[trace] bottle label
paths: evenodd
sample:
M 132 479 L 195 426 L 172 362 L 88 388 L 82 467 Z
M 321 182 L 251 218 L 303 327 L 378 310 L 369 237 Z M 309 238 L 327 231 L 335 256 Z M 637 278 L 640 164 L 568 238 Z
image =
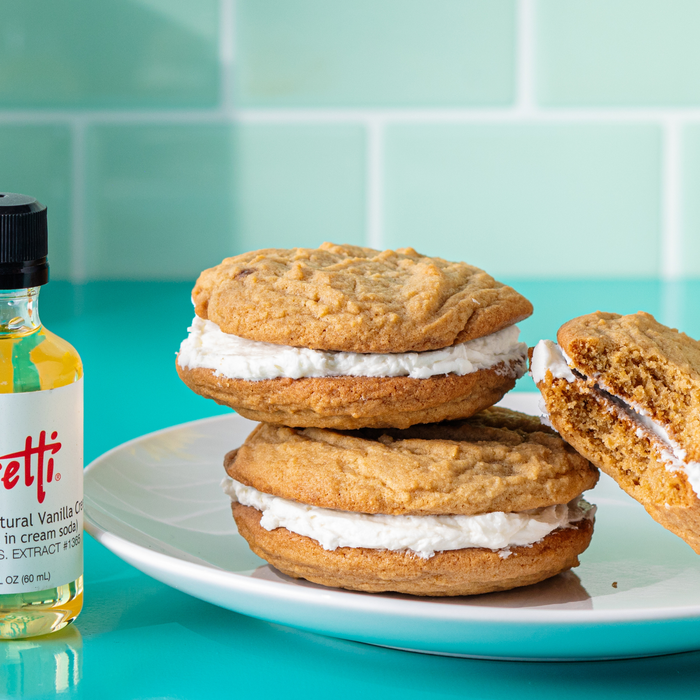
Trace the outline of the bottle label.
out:
M 57 587 L 74 581 L 82 574 L 83 562 L 83 383 L 81 379 L 70 385 L 51 390 L 22 393 L 0 394 L 0 595 L 37 591 Z

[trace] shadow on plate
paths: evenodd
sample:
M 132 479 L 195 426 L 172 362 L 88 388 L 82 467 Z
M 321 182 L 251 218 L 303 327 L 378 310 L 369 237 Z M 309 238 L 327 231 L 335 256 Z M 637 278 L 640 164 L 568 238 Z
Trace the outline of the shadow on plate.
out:
M 335 590 L 351 595 L 366 595 L 386 597 L 401 600 L 416 600 L 438 604 L 507 608 L 592 609 L 591 598 L 578 577 L 574 572 L 568 571 L 536 584 L 507 591 L 472 596 L 450 597 L 418 597 L 393 593 L 367 593 L 337 589 L 332 589 L 300 579 L 295 579 L 281 573 L 269 565 L 258 567 L 250 576 L 253 578 L 320 590 Z

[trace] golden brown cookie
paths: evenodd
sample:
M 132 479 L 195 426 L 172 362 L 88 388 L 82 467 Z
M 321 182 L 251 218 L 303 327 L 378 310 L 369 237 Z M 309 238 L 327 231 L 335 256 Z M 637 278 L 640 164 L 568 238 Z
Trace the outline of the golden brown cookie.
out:
M 649 314 L 641 312 L 625 316 L 598 312 L 571 321 L 562 326 L 557 337 L 561 346 L 581 373 L 590 378 L 598 378 L 610 393 L 639 408 L 652 419 L 666 428 L 672 438 L 686 450 L 689 461 L 700 461 L 700 343 L 686 335 L 659 323 Z
M 589 545 L 593 530 L 593 522 L 586 518 L 568 528 L 558 529 L 530 546 L 512 547 L 509 556 L 504 558 L 498 552 L 483 548 L 471 548 L 439 552 L 429 559 L 423 559 L 411 553 L 361 548 L 341 548 L 331 551 L 326 550 L 311 538 L 299 535 L 284 528 L 277 528 L 269 531 L 260 526 L 261 513 L 252 507 L 232 503 L 232 510 L 240 533 L 248 542 L 252 550 L 284 574 L 328 586 L 370 592 L 390 591 L 421 596 L 448 596 L 471 595 L 506 590 L 539 582 L 578 565 L 578 557 Z
M 531 371 L 542 394 L 551 423 L 570 444 L 618 482 L 627 493 L 640 502 L 655 520 L 684 540 L 700 554 L 700 404 L 700 343 L 675 330 L 664 326 L 646 312 L 625 316 L 598 312 L 568 322 L 559 330 L 558 339 L 565 355 L 550 341 L 542 341 L 533 351 Z
M 228 454 L 224 464 L 230 477 L 262 492 L 320 507 L 365 513 L 404 514 L 454 514 L 471 515 L 496 511 L 515 512 L 557 504 L 564 504 L 595 485 L 599 472 L 549 428 L 542 426 L 537 418 L 495 406 L 463 421 L 415 426 L 405 430 L 388 429 L 345 432 L 314 428 L 300 430 L 267 424 L 259 425 L 238 450 Z
M 389 353 L 423 351 L 443 348 L 487 335 L 518 322 L 532 314 L 532 304 L 513 289 L 498 282 L 482 270 L 462 262 L 451 262 L 422 255 L 410 248 L 382 252 L 362 247 L 324 243 L 319 249 L 270 249 L 252 252 L 230 258 L 201 274 L 193 291 L 196 314 L 217 324 L 223 332 L 253 340 L 305 348 L 362 353 Z
M 230 407 L 248 419 L 297 427 L 324 427 L 346 429 L 369 427 L 392 427 L 405 428 L 418 423 L 427 423 L 466 417 L 496 403 L 513 387 L 520 371 L 517 367 L 505 373 L 503 364 L 494 369 L 483 369 L 466 375 L 446 374 L 423 379 L 407 377 L 310 377 L 295 379 L 285 377 L 255 381 L 228 378 L 205 368 L 188 369 L 177 364 L 177 371 L 183 382 L 198 394 Z

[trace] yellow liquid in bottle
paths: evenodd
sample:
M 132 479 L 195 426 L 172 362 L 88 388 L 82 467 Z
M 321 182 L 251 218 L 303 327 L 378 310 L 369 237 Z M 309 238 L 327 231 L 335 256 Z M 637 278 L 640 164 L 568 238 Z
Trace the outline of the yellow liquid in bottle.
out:
M 22 291 L 28 302 L 23 304 L 19 293 L 0 292 L 0 394 L 54 389 L 68 385 L 79 380 L 83 374 L 82 362 L 78 354 L 71 345 L 41 326 L 36 308 L 38 289 Z M 83 579 L 82 574 L 77 580 L 61 586 L 33 592 L 0 595 L 0 639 L 17 639 L 47 634 L 61 629 L 73 621 L 81 611 L 83 602 Z M 13 297 L 10 303 L 4 303 L 8 297 Z

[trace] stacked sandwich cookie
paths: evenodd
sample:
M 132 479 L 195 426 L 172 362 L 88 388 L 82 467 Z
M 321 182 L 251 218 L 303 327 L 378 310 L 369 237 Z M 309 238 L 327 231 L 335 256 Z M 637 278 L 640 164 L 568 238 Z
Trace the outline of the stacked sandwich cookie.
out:
M 626 492 L 641 503 L 654 519 L 687 542 L 696 552 L 700 553 L 700 342 L 659 323 L 651 315 L 642 312 L 626 316 L 598 312 L 568 321 L 558 332 L 558 344 L 541 340 L 532 353 L 531 373 L 544 399 L 544 407 L 552 426 L 583 455 L 615 479 Z
M 176 361 L 180 376 L 191 389 L 262 423 L 239 449 L 227 454 L 225 486 L 239 530 L 254 551 L 285 574 L 326 585 L 366 591 L 395 591 L 420 595 L 465 595 L 506 589 L 538 582 L 576 565 L 592 534 L 592 509 L 579 496 L 596 483 L 597 471 L 537 419 L 493 406 L 526 370 L 526 349 L 514 324 L 533 312 L 528 300 L 473 266 L 423 256 L 410 249 L 381 252 L 366 248 L 325 244 L 318 249 L 263 250 L 228 259 L 201 274 L 193 293 L 196 317 Z
M 325 244 L 318 249 L 262 250 L 224 260 L 220 265 L 202 273 L 193 291 L 196 317 L 176 362 L 181 379 L 196 392 L 229 406 L 247 418 L 298 427 L 400 427 L 468 416 L 497 402 L 526 370 L 526 346 L 518 341 L 517 322 L 532 314 L 532 305 L 519 294 L 473 266 L 423 256 L 410 249 L 380 252 L 366 248 Z
M 326 585 L 366 591 L 395 591 L 417 595 L 448 596 L 485 593 L 539 582 L 578 564 L 577 556 L 588 546 L 592 532 L 592 509 L 579 495 L 596 484 L 598 471 L 535 418 L 501 408 L 489 408 L 465 420 L 416 426 L 408 429 L 368 429 L 343 432 L 317 428 L 297 429 L 266 424 L 259 426 L 239 449 L 226 456 L 225 491 L 230 495 L 239 532 L 247 539 L 253 551 L 286 574 Z

